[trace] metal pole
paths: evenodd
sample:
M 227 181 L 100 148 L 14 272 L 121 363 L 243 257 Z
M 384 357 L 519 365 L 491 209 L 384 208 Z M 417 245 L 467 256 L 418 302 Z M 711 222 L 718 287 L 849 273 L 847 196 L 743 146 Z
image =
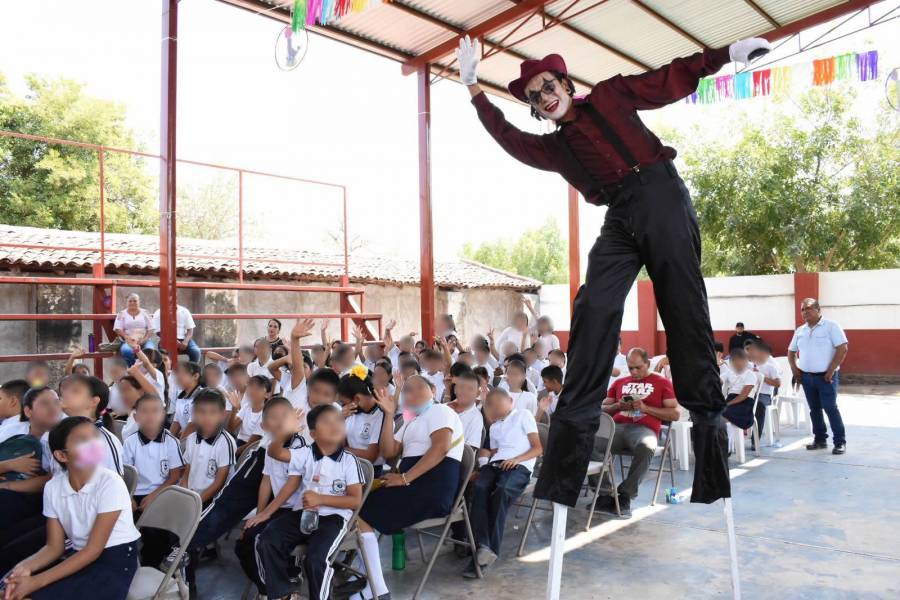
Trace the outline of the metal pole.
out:
M 564 548 L 568 506 L 553 502 L 553 518 L 552 523 L 550 556 L 548 568 L 548 577 L 546 593 L 546 600 L 560 600 L 561 575 L 564 557 Z
M 100 263 L 101 267 L 99 276 L 102 277 L 105 272 L 105 153 L 103 149 L 98 152 L 99 162 L 99 224 L 100 246 Z
M 420 282 L 422 338 L 428 344 L 433 339 L 435 314 L 433 242 L 431 191 L 430 146 L 430 113 L 431 109 L 430 86 L 430 69 L 428 63 L 418 67 L 417 73 L 418 107 L 419 182 L 420 238 Z
M 243 199 L 243 192 L 244 174 L 243 170 L 238 171 L 239 179 L 239 212 L 238 235 L 238 245 L 239 259 L 238 278 L 240 283 L 243 283 L 244 279 L 244 266 L 243 243 L 243 210 L 244 206 Z
M 578 192 L 571 184 L 568 188 L 568 200 L 569 238 L 568 242 L 569 246 L 569 277 L 570 299 L 570 311 L 574 311 L 574 301 L 580 287 L 580 228 L 579 215 Z
M 162 36 L 161 57 L 160 170 L 159 195 L 160 223 L 159 263 L 160 318 L 162 347 L 168 351 L 174 361 L 177 357 L 176 322 L 177 292 L 176 275 L 176 121 L 177 79 L 177 16 L 178 0 L 162 0 Z

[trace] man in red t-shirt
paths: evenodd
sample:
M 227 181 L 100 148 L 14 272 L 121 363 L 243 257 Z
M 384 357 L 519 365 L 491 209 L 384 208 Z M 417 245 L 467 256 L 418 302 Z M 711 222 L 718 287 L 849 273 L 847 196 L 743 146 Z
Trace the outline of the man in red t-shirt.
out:
M 623 515 L 630 516 L 630 501 L 636 496 L 642 479 L 648 470 L 657 445 L 658 435 L 663 421 L 674 421 L 679 419 L 681 410 L 676 399 L 671 381 L 650 371 L 650 358 L 643 348 L 633 348 L 626 356 L 629 375 L 616 380 L 610 388 L 602 405 L 604 412 L 612 415 L 616 425 L 611 450 L 613 454 L 629 451 L 633 455 L 627 476 L 618 487 L 619 505 Z M 598 499 L 597 509 L 606 512 L 615 512 L 615 505 L 612 497 Z M 603 454 L 596 448 L 591 460 L 603 460 Z

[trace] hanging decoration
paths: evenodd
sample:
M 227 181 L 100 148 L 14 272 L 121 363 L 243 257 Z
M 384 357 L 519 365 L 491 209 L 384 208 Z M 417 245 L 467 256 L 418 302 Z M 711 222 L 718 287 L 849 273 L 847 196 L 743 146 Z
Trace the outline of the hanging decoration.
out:
M 294 34 L 309 26 L 329 24 L 349 14 L 360 13 L 374 6 L 391 2 L 391 0 L 293 0 L 292 11 L 291 29 Z
M 309 41 L 307 29 L 302 29 L 296 32 L 293 31 L 291 26 L 285 26 L 279 33 L 276 39 L 275 48 L 275 62 L 279 69 L 286 71 L 290 71 L 296 68 L 304 58 L 307 51 Z
M 730 99 L 740 100 L 763 96 L 782 96 L 788 94 L 792 88 L 828 85 L 836 81 L 846 81 L 855 80 L 864 82 L 878 79 L 878 54 L 877 49 L 859 53 L 848 53 L 794 65 L 768 68 L 715 77 L 707 77 L 700 80 L 697 90 L 684 100 L 691 104 L 708 104 Z

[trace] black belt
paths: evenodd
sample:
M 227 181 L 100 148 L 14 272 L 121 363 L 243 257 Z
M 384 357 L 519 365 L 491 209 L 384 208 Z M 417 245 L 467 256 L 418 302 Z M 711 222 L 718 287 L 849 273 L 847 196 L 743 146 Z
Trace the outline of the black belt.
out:
M 826 372 L 811 372 L 801 371 L 802 374 L 805 374 L 813 376 L 822 376 L 826 375 Z

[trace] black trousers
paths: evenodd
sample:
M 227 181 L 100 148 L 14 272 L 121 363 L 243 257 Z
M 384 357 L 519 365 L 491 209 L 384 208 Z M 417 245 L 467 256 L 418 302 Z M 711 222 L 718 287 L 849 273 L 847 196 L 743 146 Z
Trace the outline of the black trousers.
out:
M 325 600 L 329 599 L 333 568 L 327 559 L 343 536 L 346 523 L 341 515 L 329 515 L 320 517 L 318 529 L 309 535 L 303 534 L 300 530 L 300 520 L 302 511 L 292 511 L 272 521 L 256 538 L 256 556 L 260 577 L 267 591 L 267 597 L 278 598 L 288 596 L 295 591 L 294 585 L 290 580 L 291 551 L 302 542 L 307 544 L 303 564 L 308 580 L 309 599 Z
M 276 511 L 269 520 L 243 531 L 235 543 L 234 551 L 244 572 L 257 588 L 261 595 L 266 595 L 266 588 L 260 576 L 255 549 L 257 537 L 270 525 L 285 515 L 289 515 L 293 511 L 288 508 L 283 508 Z
M 669 160 L 642 168 L 641 180 L 624 185 L 611 199 L 600 234 L 589 254 L 586 278 L 575 299 L 570 333 L 566 379 L 551 425 L 549 441 L 535 496 L 571 506 L 575 504 L 586 472 L 617 347 L 626 296 L 641 268 L 645 266 L 653 282 L 657 305 L 667 334 L 667 350 L 678 400 L 687 409 L 704 413 L 720 413 L 724 406 L 708 310 L 706 291 L 700 268 L 701 246 L 697 218 L 687 189 Z
M 140 529 L 141 537 L 141 543 L 139 559 L 141 565 L 157 568 L 160 564 L 168 555 L 174 546 L 179 543 L 177 536 L 165 530 L 149 527 L 144 527 Z M 135 502 L 139 505 L 146 496 L 145 495 L 134 496 Z M 133 515 L 134 521 L 136 524 L 141 514 L 141 511 L 135 511 Z

